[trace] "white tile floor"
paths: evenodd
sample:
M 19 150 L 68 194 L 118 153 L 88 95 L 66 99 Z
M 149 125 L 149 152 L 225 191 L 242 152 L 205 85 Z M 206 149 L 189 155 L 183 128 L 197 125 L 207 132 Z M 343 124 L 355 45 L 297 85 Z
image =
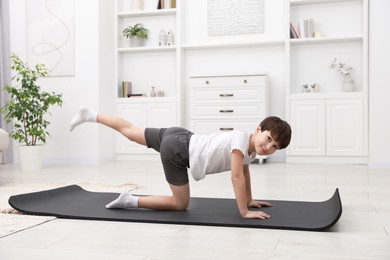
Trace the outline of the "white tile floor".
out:
M 390 259 L 390 170 L 370 170 L 366 165 L 312 165 L 268 163 L 260 165 L 251 165 L 253 193 L 256 198 L 317 201 L 328 199 L 333 193 L 335 188 L 339 187 L 343 205 L 343 213 L 338 223 L 328 232 L 312 232 L 258 229 L 131 223 L 56 219 L 41 225 L 0 239 L 0 259 L 166 259 L 361 259 Z M 65 184 L 84 183 L 110 184 L 115 185 L 132 182 L 142 186 L 136 193 L 143 194 L 169 194 L 169 189 L 165 182 L 161 165 L 157 162 L 114 162 L 97 165 L 46 165 L 44 170 L 37 172 L 19 172 L 17 165 L 0 165 L 0 187 L 9 183 L 61 183 Z M 230 181 L 229 172 L 210 176 L 199 182 L 191 181 L 191 196 L 212 197 L 234 197 Z

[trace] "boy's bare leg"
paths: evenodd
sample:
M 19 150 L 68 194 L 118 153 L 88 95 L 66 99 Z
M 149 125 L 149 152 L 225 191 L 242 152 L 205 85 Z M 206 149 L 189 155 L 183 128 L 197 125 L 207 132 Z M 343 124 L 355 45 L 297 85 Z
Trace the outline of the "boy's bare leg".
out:
M 132 141 L 142 145 L 146 145 L 145 134 L 144 136 L 145 131 L 145 128 L 138 127 L 124 119 L 118 116 L 110 115 L 109 115 L 98 113 L 97 116 L 97 122 L 113 129 L 119 132 L 127 138 Z
M 142 145 L 146 145 L 144 134 L 145 129 L 138 127 L 118 116 L 102 114 L 92 110 L 85 107 L 81 107 L 75 115 L 71 121 L 70 126 L 70 132 L 76 127 L 84 123 L 89 122 L 96 122 L 102 124 L 111 128 L 119 132 L 130 140 Z
M 170 185 L 172 192 L 172 196 L 151 196 L 139 197 L 138 207 L 145 208 L 159 210 L 186 210 L 189 204 L 190 196 L 190 190 L 188 182 L 187 184 L 180 186 Z
M 190 190 L 188 182 L 186 185 L 178 186 L 169 184 L 172 192 L 172 196 L 153 196 L 137 197 L 128 192 L 122 193 L 117 199 L 106 205 L 107 208 L 134 208 L 138 207 L 159 210 L 184 210 L 188 208 L 190 197 Z M 93 122 L 102 124 L 117 131 L 132 141 L 142 145 L 146 145 L 145 134 L 144 136 L 145 129 L 136 126 L 124 119 L 117 116 L 98 113 L 83 106 L 76 114 L 71 121 L 70 130 L 71 132 L 77 126 L 86 122 Z

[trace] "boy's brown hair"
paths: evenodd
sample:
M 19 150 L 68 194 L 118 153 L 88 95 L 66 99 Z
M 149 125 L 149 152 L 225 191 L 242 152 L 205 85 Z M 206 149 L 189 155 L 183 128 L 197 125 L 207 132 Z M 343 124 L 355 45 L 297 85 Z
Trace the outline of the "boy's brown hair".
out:
M 262 121 L 259 126 L 260 126 L 262 132 L 265 131 L 269 131 L 272 137 L 279 145 L 279 149 L 283 149 L 287 147 L 289 145 L 291 138 L 292 131 L 290 125 L 285 121 L 275 116 L 269 116 Z

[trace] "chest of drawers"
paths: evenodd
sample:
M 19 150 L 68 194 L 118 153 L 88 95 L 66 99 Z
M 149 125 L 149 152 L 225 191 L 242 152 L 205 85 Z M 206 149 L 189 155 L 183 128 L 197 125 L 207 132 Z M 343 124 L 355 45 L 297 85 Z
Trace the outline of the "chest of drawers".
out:
M 229 131 L 237 129 L 242 129 L 253 132 L 258 125 L 268 114 L 268 78 L 267 74 L 262 74 L 235 75 L 192 76 L 189 80 L 189 122 L 191 131 L 198 133 L 210 133 L 220 131 Z

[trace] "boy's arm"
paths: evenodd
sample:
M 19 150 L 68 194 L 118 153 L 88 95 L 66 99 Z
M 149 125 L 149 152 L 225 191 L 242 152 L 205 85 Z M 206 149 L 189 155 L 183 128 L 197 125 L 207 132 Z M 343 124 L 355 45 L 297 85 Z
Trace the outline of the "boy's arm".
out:
M 243 165 L 243 169 L 246 185 L 246 193 L 247 203 L 248 205 L 252 202 L 253 198 L 252 200 L 251 182 L 250 176 L 249 165 Z
M 243 165 L 243 169 L 246 185 L 246 191 L 247 205 L 250 207 L 255 208 L 259 208 L 263 206 L 269 207 L 273 205 L 272 204 L 267 202 L 254 201 L 252 197 L 251 181 L 250 174 L 249 165 Z
M 246 182 L 245 177 L 243 171 L 243 154 L 238 150 L 233 150 L 231 154 L 231 176 L 233 187 L 235 194 L 237 203 L 240 213 L 243 218 L 256 218 L 265 219 L 270 217 L 269 215 L 261 211 L 249 211 L 248 208 L 247 199 Z

